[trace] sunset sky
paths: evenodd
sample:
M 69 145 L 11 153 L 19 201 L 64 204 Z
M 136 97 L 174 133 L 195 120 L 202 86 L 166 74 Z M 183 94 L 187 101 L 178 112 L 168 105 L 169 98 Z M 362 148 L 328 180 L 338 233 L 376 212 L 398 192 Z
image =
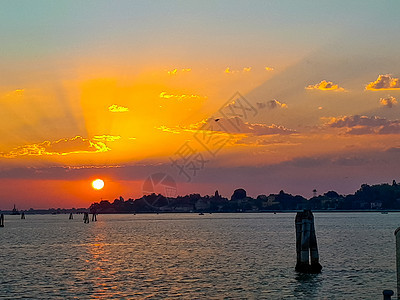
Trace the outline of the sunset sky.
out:
M 277 193 L 282 189 L 286 192 L 310 197 L 314 188 L 321 194 L 332 189 L 342 194 L 353 193 L 363 183 L 372 184 L 400 180 L 400 31 L 399 1 L 102 1 L 5 1 L 0 4 L 0 209 L 11 209 L 15 203 L 19 209 L 87 207 L 99 199 L 138 198 L 144 194 L 143 183 L 151 174 L 164 173 L 174 178 L 179 196 L 190 193 L 211 194 L 218 189 L 223 196 L 230 197 L 235 188 L 245 188 L 250 196 Z M 90 184 L 97 178 L 104 179 L 105 187 L 96 191 Z

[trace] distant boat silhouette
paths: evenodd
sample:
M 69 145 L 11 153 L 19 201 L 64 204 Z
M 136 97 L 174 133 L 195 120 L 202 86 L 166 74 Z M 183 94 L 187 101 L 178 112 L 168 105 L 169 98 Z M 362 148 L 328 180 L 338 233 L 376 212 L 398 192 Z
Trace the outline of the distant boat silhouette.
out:
M 14 207 L 12 211 L 11 215 L 20 215 L 20 213 L 16 208 L 15 204 L 14 203 Z

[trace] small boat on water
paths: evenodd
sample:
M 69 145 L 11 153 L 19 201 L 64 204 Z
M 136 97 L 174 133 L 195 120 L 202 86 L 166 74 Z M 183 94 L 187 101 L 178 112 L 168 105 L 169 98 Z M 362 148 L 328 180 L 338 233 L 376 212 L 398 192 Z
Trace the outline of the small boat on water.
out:
M 20 213 L 16 208 L 15 204 L 14 203 L 14 207 L 11 213 L 11 215 L 20 215 Z

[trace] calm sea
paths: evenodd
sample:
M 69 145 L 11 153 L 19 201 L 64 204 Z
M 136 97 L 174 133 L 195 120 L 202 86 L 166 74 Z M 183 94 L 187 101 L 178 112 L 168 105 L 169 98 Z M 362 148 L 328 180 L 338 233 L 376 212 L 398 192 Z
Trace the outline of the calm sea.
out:
M 166 298 L 197 299 L 382 299 L 382 289 L 396 289 L 395 250 L 394 230 L 400 225 L 400 213 L 314 213 L 317 237 L 323 273 L 315 275 L 300 275 L 293 270 L 296 262 L 295 243 L 294 213 L 272 214 L 205 214 L 115 215 L 100 215 L 97 222 L 83 223 L 81 215 L 74 215 L 74 220 L 68 220 L 68 215 L 27 215 L 25 221 L 16 216 L 5 216 L 5 227 L 0 229 L 0 299 L 162 299 Z

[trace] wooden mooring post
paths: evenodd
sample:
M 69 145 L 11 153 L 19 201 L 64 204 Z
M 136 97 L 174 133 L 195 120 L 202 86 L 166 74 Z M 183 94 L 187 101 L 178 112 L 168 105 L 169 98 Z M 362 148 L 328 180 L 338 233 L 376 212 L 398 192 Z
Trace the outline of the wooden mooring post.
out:
M 21 217 L 21 219 L 25 219 L 25 214 L 26 213 L 22 212 Z
M 391 296 L 393 296 L 394 292 L 391 290 L 384 290 L 383 293 L 383 300 L 391 300 Z
M 98 214 L 94 213 L 92 215 L 92 222 L 98 221 L 97 220 L 97 215 Z
M 69 220 L 72 220 L 73 218 L 73 213 L 70 213 L 69 218 Z
M 84 223 L 89 223 L 89 215 L 86 211 L 84 214 L 84 219 L 83 217 Z
M 0 227 L 4 227 L 4 216 L 2 213 L 0 216 Z
M 396 242 L 396 262 L 397 280 L 397 299 L 400 299 L 400 227 L 396 229 L 394 233 L 395 234 Z
M 296 247 L 297 261 L 295 269 L 299 272 L 306 273 L 321 273 L 322 267 L 319 263 L 319 258 L 316 235 L 315 233 L 314 218 L 311 210 L 305 210 L 302 212 L 298 212 L 295 219 L 296 231 Z M 311 265 L 310 262 L 309 258 L 311 258 Z

